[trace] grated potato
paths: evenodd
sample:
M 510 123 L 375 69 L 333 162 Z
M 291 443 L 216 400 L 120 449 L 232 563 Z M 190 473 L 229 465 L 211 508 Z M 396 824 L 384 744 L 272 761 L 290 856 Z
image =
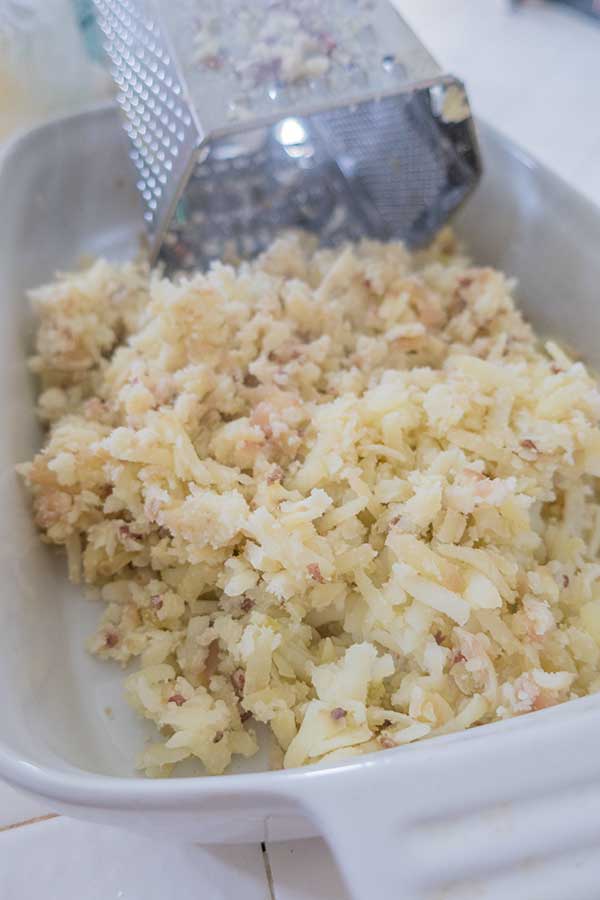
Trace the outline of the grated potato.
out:
M 258 750 L 252 722 L 270 725 L 286 767 L 353 756 L 535 710 L 597 690 L 600 658 L 600 519 L 596 479 L 600 473 L 600 399 L 594 378 L 553 343 L 542 346 L 513 304 L 513 283 L 500 272 L 471 265 L 448 230 L 426 251 L 411 255 L 401 244 L 362 243 L 323 251 L 304 235 L 285 235 L 256 261 L 170 281 L 137 265 L 116 267 L 102 261 L 32 293 L 40 320 L 32 369 L 40 377 L 39 415 L 50 426 L 43 450 L 19 469 L 32 493 L 35 518 L 45 541 L 66 548 L 70 578 L 99 586 L 106 608 L 89 649 L 104 659 L 138 664 L 126 680 L 127 696 L 138 713 L 154 722 L 163 739 L 143 751 L 138 765 L 150 775 L 167 775 L 177 762 L 196 756 L 210 773 L 223 773 L 236 753 L 248 757 Z

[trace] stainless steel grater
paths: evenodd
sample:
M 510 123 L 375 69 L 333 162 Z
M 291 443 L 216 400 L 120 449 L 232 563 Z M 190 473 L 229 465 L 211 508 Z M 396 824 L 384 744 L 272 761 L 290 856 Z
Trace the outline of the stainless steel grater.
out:
M 266 247 L 284 228 L 299 227 L 318 232 L 324 243 L 367 236 L 383 239 L 402 238 L 413 246 L 426 242 L 478 181 L 480 166 L 470 109 L 462 83 L 443 72 L 387 0 L 94 0 L 131 142 L 153 258 L 159 254 L 170 268 L 194 268 L 215 258 L 250 257 Z

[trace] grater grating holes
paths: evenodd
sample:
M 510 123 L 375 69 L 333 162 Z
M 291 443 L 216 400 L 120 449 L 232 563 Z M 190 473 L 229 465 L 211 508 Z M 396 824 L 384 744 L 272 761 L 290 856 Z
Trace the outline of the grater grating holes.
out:
M 111 72 L 119 90 L 117 100 L 126 119 L 126 130 L 132 145 L 131 158 L 137 170 L 137 186 L 145 205 L 144 217 L 151 231 L 157 230 L 163 215 L 173 205 L 180 180 L 191 159 L 198 137 L 192 118 L 184 102 L 169 50 L 161 38 L 161 29 L 152 16 L 147 14 L 145 4 L 128 0 L 95 0 L 100 25 L 106 40 L 105 47 L 112 64 Z

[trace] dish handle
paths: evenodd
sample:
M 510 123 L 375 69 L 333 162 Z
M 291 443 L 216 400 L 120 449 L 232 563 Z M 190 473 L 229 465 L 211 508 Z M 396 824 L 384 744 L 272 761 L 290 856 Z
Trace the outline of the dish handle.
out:
M 536 900 L 570 896 L 597 896 L 589 891 L 589 878 L 597 892 L 600 864 L 597 848 L 600 837 L 600 756 L 591 749 L 600 743 L 600 711 L 596 697 L 592 697 L 522 719 L 461 735 L 379 753 L 348 764 L 306 772 L 296 799 L 327 840 L 355 900 L 456 900 L 485 895 L 486 900 Z M 582 882 L 580 894 L 569 887 L 576 877 Z
M 329 845 L 354 900 L 375 900 L 381 898 L 392 900 L 414 900 L 421 897 L 422 865 L 408 850 L 413 810 L 407 811 L 403 795 L 404 791 L 395 779 L 391 784 L 385 771 L 390 767 L 363 763 L 360 772 L 350 773 L 342 768 L 324 772 L 314 771 L 315 781 L 309 799 L 305 793 L 302 804 Z

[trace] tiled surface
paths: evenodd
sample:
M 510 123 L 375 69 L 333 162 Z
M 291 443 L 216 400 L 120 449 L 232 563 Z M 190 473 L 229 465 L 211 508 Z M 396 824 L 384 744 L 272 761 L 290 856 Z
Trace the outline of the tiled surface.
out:
M 351 900 L 333 858 L 325 842 L 317 839 L 308 839 L 301 841 L 274 843 L 269 846 L 268 853 L 276 900 L 327 900 Z
M 600 204 L 600 131 L 597 86 L 600 75 L 600 27 L 554 5 L 528 2 L 517 12 L 511 12 L 509 0 L 396 0 L 398 6 L 446 68 L 466 79 L 475 110 Z M 271 844 L 268 851 L 272 885 L 267 877 L 264 858 L 259 847 L 188 848 L 160 847 L 150 841 L 114 830 L 58 819 L 3 830 L 9 825 L 38 817 L 52 811 L 0 784 L 0 900 L 85 900 L 165 900 L 170 897 L 214 900 L 350 900 L 329 852 L 321 840 Z
M 59 900 L 167 900 L 172 897 L 180 900 L 269 900 L 269 891 L 261 849 L 257 846 L 203 848 L 160 843 L 107 827 L 98 827 L 61 818 L 2 832 L 0 842 L 0 897 L 4 900 L 27 900 L 31 898 Z
M 31 798 L 15 790 L 0 782 L 0 830 L 14 824 L 23 822 L 46 815 L 51 811 L 45 804 L 40 801 Z

